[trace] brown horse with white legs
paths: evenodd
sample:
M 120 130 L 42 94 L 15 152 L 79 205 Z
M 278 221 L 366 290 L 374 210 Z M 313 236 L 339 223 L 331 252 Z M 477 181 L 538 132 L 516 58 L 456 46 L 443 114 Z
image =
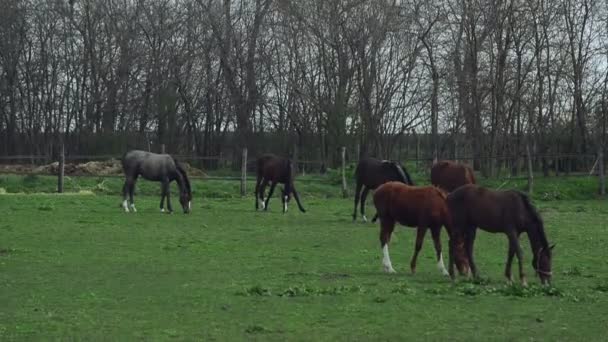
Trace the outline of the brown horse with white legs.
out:
M 476 184 L 474 172 L 470 166 L 452 161 L 443 160 L 445 161 L 434 162 L 431 168 L 431 183 L 436 186 L 440 187 L 446 191 L 451 192 L 463 185 L 468 184 Z
M 409 186 L 399 182 L 389 182 L 380 186 L 373 195 L 374 202 L 380 222 L 380 241 L 383 254 L 383 262 L 384 270 L 389 273 L 395 273 L 391 263 L 388 248 L 388 244 L 396 223 L 411 227 L 417 227 L 417 234 L 414 253 L 410 265 L 413 274 L 416 270 L 416 262 L 425 236 L 426 230 L 430 228 L 436 252 L 437 266 L 444 275 L 449 275 L 443 263 L 442 249 L 440 237 L 441 227 L 445 226 L 452 245 L 451 220 L 445 200 L 446 195 L 442 190 L 432 186 L 423 187 Z M 468 264 L 466 260 L 462 244 L 452 243 L 459 248 L 449 251 L 455 253 L 456 261 L 459 271 L 463 274 L 468 273 Z
M 447 203 L 452 215 L 454 234 L 463 237 L 468 260 L 473 274 L 477 278 L 478 274 L 473 255 L 473 248 L 477 227 L 492 233 L 505 233 L 509 240 L 509 248 L 505 271 L 505 275 L 508 281 L 512 282 L 511 268 L 513 257 L 517 254 L 520 279 L 523 285 L 527 285 L 523 269 L 522 252 L 519 242 L 520 233 L 526 232 L 530 242 L 533 256 L 532 265 L 539 277 L 542 284 L 550 283 L 552 274 L 551 270 L 552 252 L 554 245 L 550 246 L 545 234 L 543 220 L 530 201 L 527 195 L 521 192 L 512 190 L 502 191 L 494 191 L 475 185 L 464 185 L 447 196 Z M 449 264 L 450 274 L 453 275 L 453 265 Z
M 292 194 L 296 201 L 301 212 L 306 212 L 300 202 L 299 196 L 295 188 L 294 183 L 295 174 L 293 170 L 293 164 L 291 160 L 279 157 L 273 154 L 264 154 L 258 158 L 256 171 L 257 177 L 255 191 L 256 200 L 254 205 L 257 211 L 259 208 L 259 201 L 262 201 L 262 209 L 267 210 L 269 201 L 278 182 L 286 186 L 281 192 L 281 198 L 283 206 L 283 213 L 287 212 L 287 206 Z M 264 195 L 265 189 L 269 182 L 271 185 L 267 199 L 264 202 Z

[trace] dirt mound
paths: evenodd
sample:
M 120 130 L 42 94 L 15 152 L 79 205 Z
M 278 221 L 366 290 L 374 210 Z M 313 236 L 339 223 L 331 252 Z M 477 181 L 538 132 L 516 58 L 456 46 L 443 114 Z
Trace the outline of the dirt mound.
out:
M 64 169 L 65 175 L 74 176 L 120 176 L 123 174 L 121 161 L 116 159 L 101 161 L 92 161 L 80 164 L 70 163 L 66 163 Z M 28 173 L 41 174 L 51 174 L 56 175 L 59 170 L 59 162 L 54 162 L 49 164 L 40 166 L 28 165 L 0 165 L 0 173 L 11 173 L 24 174 Z M 201 170 L 192 166 L 188 163 L 184 162 L 180 162 L 190 177 L 207 177 L 207 175 Z
M 189 163 L 185 162 L 180 162 L 180 165 L 185 169 L 188 176 L 191 177 L 207 177 L 207 174 L 201 170 L 190 165 Z

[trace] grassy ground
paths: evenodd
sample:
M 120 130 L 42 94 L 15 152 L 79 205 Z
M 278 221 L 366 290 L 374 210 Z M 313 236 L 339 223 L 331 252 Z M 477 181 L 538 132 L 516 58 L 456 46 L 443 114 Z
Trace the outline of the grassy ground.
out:
M 534 181 L 533 199 L 546 201 L 559 200 L 575 200 L 596 199 L 599 187 L 597 177 L 572 176 L 568 177 L 544 177 L 537 175 Z M 341 198 L 341 175 L 334 170 L 322 176 L 316 175 L 299 176 L 296 180 L 296 187 L 301 194 L 308 197 L 321 198 Z M 0 192 L 19 193 L 56 192 L 57 186 L 57 176 L 0 174 Z M 66 192 L 74 192 L 85 191 L 108 195 L 121 195 L 124 177 L 66 177 L 64 188 Z M 239 180 L 192 179 L 194 196 L 198 198 L 240 198 L 240 184 Z M 523 191 L 527 189 L 527 180 L 523 178 L 509 179 L 486 179 L 479 176 L 478 181 L 481 185 L 496 189 L 518 189 Z M 138 181 L 136 189 L 137 195 L 150 195 L 159 196 L 160 190 L 159 182 Z M 429 185 L 429 175 L 424 173 L 412 172 L 412 177 L 416 185 Z M 348 170 L 348 178 L 349 196 L 353 195 L 355 186 L 351 170 Z M 248 193 L 253 194 L 255 186 L 255 178 L 249 178 L 247 185 Z M 177 186 L 173 184 L 173 194 L 177 193 Z
M 253 198 L 196 199 L 193 215 L 158 213 L 158 197 L 141 196 L 137 200 L 138 214 L 123 214 L 117 196 L 25 194 L 0 196 L 0 340 L 76 339 L 81 340 L 381 340 L 393 339 L 460 340 L 602 340 L 608 330 L 608 265 L 604 262 L 608 256 L 608 206 L 602 201 L 537 201 L 547 225 L 549 240 L 557 243 L 554 253 L 554 287 L 542 290 L 532 273 L 529 244 L 522 236 L 530 288 L 507 287 L 502 276 L 507 249 L 506 237 L 479 232 L 476 247 L 477 260 L 484 279 L 479 284 L 461 280 L 454 286 L 436 270 L 431 240 L 425 241 L 416 276 L 408 272 L 415 231 L 406 227 L 397 231 L 391 245 L 391 257 L 398 273 L 390 276 L 382 272 L 377 225 L 350 222 L 351 200 L 329 199 L 307 195 L 303 202 L 309 212 L 301 215 L 293 205 L 288 214 L 280 214 L 280 199 L 273 199 L 270 212 L 253 212 Z

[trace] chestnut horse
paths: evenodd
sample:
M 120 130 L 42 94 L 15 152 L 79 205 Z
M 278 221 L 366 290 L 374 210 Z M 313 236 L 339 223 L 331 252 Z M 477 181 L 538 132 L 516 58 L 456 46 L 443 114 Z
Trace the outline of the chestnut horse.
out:
M 462 244 L 452 243 L 451 222 L 449 211 L 445 202 L 446 194 L 441 189 L 431 186 L 421 187 L 409 186 L 399 182 L 387 182 L 378 188 L 373 197 L 374 202 L 380 222 L 380 241 L 383 254 L 383 262 L 384 270 L 389 273 L 394 273 L 389 254 L 388 245 L 396 222 L 409 227 L 417 227 L 417 233 L 414 253 L 410 265 L 412 274 L 416 272 L 416 261 L 422 245 L 427 228 L 430 228 L 436 252 L 437 266 L 442 273 L 447 276 L 448 272 L 444 266 L 440 234 L 442 225 L 446 228 L 450 237 L 450 245 L 454 244 L 461 249 L 449 250 L 456 253 L 456 260 L 459 271 L 463 274 L 468 273 L 468 264 L 466 260 Z
M 527 195 L 521 192 L 513 190 L 501 191 L 494 191 L 475 185 L 464 185 L 448 195 L 447 202 L 453 221 L 454 234 L 463 237 L 468 260 L 474 277 L 478 277 L 478 273 L 473 256 L 473 248 L 477 227 L 492 233 L 502 232 L 506 234 L 509 240 L 508 256 L 505 269 L 505 275 L 508 281 L 512 283 L 511 267 L 514 254 L 518 256 L 519 274 L 523 286 L 527 285 L 523 269 L 522 252 L 519 242 L 519 237 L 522 232 L 526 232 L 531 245 L 533 258 L 532 265 L 539 277 L 542 284 L 550 283 L 552 274 L 551 270 L 552 250 L 554 246 L 550 246 L 545 234 L 543 220 L 530 201 Z M 453 275 L 453 265 L 449 264 L 450 274 Z
M 473 170 L 467 165 L 445 160 L 434 163 L 431 168 L 431 183 L 436 186 L 440 187 L 446 191 L 451 192 L 463 185 L 468 184 L 476 184 L 476 182 Z
M 292 192 L 295 198 L 300 211 L 306 212 L 302 206 L 297 192 L 294 185 L 294 181 L 295 175 L 293 171 L 292 160 L 279 157 L 273 154 L 264 154 L 257 159 L 257 166 L 256 171 L 257 177 L 255 191 L 256 200 L 255 205 L 257 211 L 259 207 L 259 200 L 262 201 L 262 208 L 267 211 L 269 201 L 278 182 L 286 186 L 281 192 L 281 197 L 283 205 L 283 213 L 287 212 L 287 205 L 291 197 Z M 264 202 L 264 196 L 265 188 L 270 181 L 271 185 L 267 199 Z
M 356 186 L 354 204 L 353 220 L 356 220 L 358 203 L 361 199 L 361 214 L 364 222 L 368 222 L 365 213 L 365 203 L 369 190 L 373 190 L 385 183 L 391 181 L 399 181 L 410 185 L 414 185 L 409 174 L 403 166 L 394 161 L 380 160 L 373 158 L 364 158 L 359 161 L 355 171 Z

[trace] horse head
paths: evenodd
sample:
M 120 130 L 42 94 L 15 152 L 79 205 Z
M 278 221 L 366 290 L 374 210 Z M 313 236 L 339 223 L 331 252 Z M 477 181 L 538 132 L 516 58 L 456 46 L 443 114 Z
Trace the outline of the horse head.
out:
M 532 264 L 543 285 L 550 285 L 551 281 L 552 273 L 552 251 L 555 246 L 555 244 L 549 247 L 541 247 L 535 254 L 532 261 Z

